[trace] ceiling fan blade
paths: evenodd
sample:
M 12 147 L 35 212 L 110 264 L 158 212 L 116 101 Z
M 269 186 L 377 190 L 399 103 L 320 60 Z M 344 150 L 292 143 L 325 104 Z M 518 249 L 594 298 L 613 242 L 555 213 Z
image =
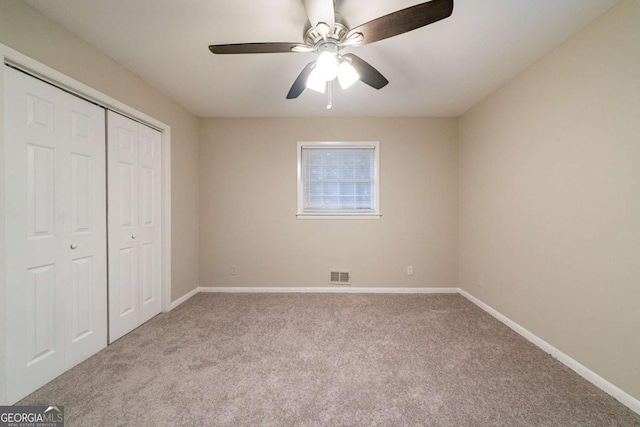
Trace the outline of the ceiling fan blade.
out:
M 453 0 L 433 0 L 431 1 L 400 10 L 373 20 L 354 28 L 349 32 L 349 36 L 354 34 L 361 33 L 364 38 L 360 44 L 367 44 L 405 33 L 449 17 L 453 11 Z
M 349 60 L 360 76 L 360 80 L 364 83 L 376 89 L 380 89 L 387 85 L 389 82 L 381 73 L 368 63 L 359 57 L 350 53 L 342 55 Z
M 331 30 L 334 26 L 335 21 L 334 0 L 303 0 L 304 5 L 309 21 L 313 27 L 316 27 L 318 23 L 325 23 Z
M 298 97 L 302 93 L 306 87 L 306 83 L 309 76 L 316 61 L 313 61 L 308 64 L 305 67 L 296 79 L 286 97 L 286 99 L 294 99 Z
M 275 42 L 273 43 L 244 43 L 232 44 L 210 45 L 209 50 L 215 54 L 244 54 L 267 53 L 281 53 L 292 52 L 294 47 L 300 45 L 300 43 Z

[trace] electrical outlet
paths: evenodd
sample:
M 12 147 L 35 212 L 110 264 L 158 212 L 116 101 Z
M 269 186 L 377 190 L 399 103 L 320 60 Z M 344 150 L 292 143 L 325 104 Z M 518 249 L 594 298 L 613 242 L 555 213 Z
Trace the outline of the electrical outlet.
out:
M 482 274 L 478 276 L 478 287 L 483 288 L 485 288 L 485 278 L 484 274 Z
M 407 274 L 408 276 L 412 276 L 414 273 L 413 267 L 414 266 L 411 265 L 407 266 Z
M 236 275 L 238 274 L 238 270 L 237 265 L 231 265 L 230 268 L 230 274 L 232 275 Z

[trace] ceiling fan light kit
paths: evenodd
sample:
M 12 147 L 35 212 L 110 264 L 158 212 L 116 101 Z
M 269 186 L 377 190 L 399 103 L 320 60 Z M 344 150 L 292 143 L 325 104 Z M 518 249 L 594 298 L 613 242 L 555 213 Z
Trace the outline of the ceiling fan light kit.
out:
M 314 71 L 319 71 L 322 78 L 326 81 L 331 81 L 337 77 L 338 69 L 338 64 L 337 47 L 328 42 L 323 45 L 323 50 L 320 54 L 316 62 L 316 67 Z
M 340 64 L 338 68 L 338 80 L 340 85 L 343 90 L 347 89 L 357 82 L 360 78 L 359 74 L 351 64 L 348 61 L 344 60 Z
M 315 52 L 319 58 L 306 65 L 294 82 L 286 99 L 295 99 L 307 88 L 320 93 L 328 92 L 328 100 L 327 109 L 331 108 L 331 82 L 337 78 L 342 90 L 347 89 L 359 80 L 375 89 L 380 89 L 388 84 L 388 80 L 375 68 L 357 56 L 351 53 L 341 54 L 341 49 L 375 42 L 411 31 L 449 17 L 453 11 L 453 0 L 433 0 L 400 10 L 373 20 L 351 29 L 344 18 L 334 10 L 334 0 L 302 0 L 309 19 L 304 27 L 304 43 L 248 43 L 213 45 L 209 46 L 210 51 L 215 54 L 285 53 L 289 52 L 306 53 Z
M 306 81 L 305 87 L 320 93 L 325 93 L 327 82 L 318 68 L 316 66 L 312 71 Z

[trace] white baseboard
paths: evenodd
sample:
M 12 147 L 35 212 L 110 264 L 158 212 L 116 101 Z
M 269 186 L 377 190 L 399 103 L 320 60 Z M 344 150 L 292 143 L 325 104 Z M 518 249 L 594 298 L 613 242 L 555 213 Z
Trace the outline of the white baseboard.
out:
M 171 305 L 171 310 L 198 293 L 343 293 L 375 293 L 398 294 L 459 294 L 466 298 L 541 349 L 555 358 L 594 385 L 613 397 L 636 413 L 640 414 L 640 401 L 597 374 L 512 320 L 464 290 L 456 287 L 428 288 L 390 288 L 338 286 L 334 287 L 198 287 L 175 301 Z
M 195 295 L 199 293 L 201 288 L 198 287 L 194 289 L 171 303 L 170 308 L 172 310 L 186 301 Z
M 459 293 L 466 298 L 503 323 L 535 345 L 571 369 L 582 377 L 613 397 L 636 413 L 640 414 L 640 400 L 636 399 L 613 384 L 589 369 L 520 325 L 464 290 L 459 288 Z
M 339 286 L 333 287 L 201 287 L 199 292 L 218 293 L 375 293 L 398 294 L 431 294 L 448 293 L 452 294 L 460 292 L 458 288 L 419 288 L 415 287 L 409 288 L 393 288 Z

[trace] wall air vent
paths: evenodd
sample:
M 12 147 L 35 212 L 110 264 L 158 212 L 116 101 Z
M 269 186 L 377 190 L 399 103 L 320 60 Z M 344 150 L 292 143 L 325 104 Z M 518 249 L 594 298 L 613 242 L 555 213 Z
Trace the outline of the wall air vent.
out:
M 347 271 L 331 271 L 330 276 L 330 284 L 346 285 L 350 284 L 350 273 Z

